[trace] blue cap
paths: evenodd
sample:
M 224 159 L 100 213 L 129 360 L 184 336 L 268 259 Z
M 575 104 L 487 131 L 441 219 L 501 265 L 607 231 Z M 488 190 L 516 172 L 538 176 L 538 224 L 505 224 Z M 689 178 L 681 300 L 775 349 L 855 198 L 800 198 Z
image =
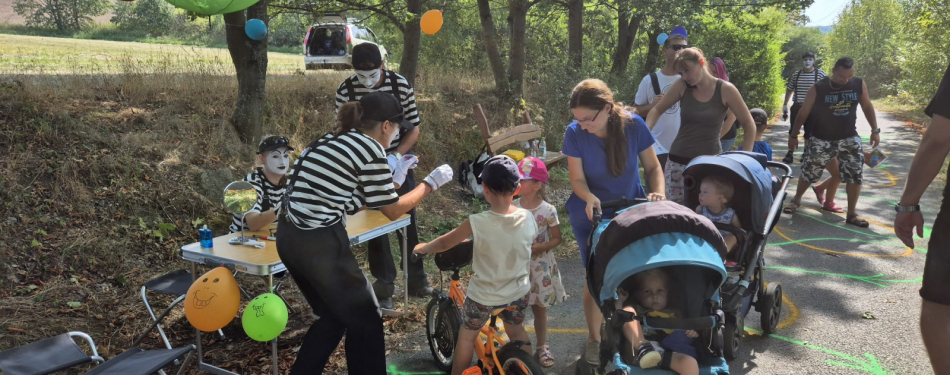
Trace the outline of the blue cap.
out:
M 670 33 L 670 35 L 674 35 L 678 34 L 683 36 L 684 37 L 688 37 L 687 32 L 684 26 L 677 26 L 677 27 L 673 29 Z

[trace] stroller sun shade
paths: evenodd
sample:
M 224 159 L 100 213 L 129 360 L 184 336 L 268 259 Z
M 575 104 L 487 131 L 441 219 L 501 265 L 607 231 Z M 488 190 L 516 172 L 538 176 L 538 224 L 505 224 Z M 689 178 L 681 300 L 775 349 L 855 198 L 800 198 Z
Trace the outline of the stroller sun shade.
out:
M 687 188 L 686 197 L 687 205 L 695 208 L 698 204 L 699 185 L 704 178 L 711 175 L 715 175 L 727 178 L 735 188 L 734 199 L 730 204 L 736 211 L 743 227 L 751 227 L 756 233 L 767 234 L 772 228 L 765 229 L 765 225 L 774 198 L 772 174 L 767 169 L 765 155 L 748 152 L 736 151 L 714 156 L 703 156 L 693 159 L 684 171 L 684 180 Z M 745 221 L 751 218 L 751 224 Z
M 726 277 L 723 259 L 726 253 L 725 244 L 719 232 L 710 220 L 681 205 L 666 201 L 639 204 L 620 213 L 608 223 L 595 228 L 593 250 L 588 266 L 588 287 L 599 304 L 613 297 L 618 286 L 627 278 L 642 271 L 654 268 L 673 266 L 687 266 L 700 270 L 695 276 L 701 278 L 695 281 L 704 285 L 703 299 L 712 298 Z

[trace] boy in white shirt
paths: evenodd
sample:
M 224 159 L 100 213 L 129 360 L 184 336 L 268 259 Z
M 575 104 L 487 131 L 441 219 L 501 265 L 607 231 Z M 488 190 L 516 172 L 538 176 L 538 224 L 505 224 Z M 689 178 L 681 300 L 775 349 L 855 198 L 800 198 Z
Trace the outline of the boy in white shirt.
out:
M 419 254 L 438 253 L 446 251 L 471 236 L 473 240 L 473 255 L 472 268 L 476 275 L 469 282 L 462 313 L 462 325 L 455 348 L 452 375 L 459 375 L 470 366 L 473 358 L 474 344 L 481 328 L 489 319 L 493 310 L 506 308 L 500 315 L 504 323 L 505 330 L 512 340 L 525 342 L 521 349 L 533 354 L 528 336 L 523 325 L 530 290 L 529 271 L 531 248 L 537 233 L 537 224 L 529 211 L 512 205 L 514 196 L 520 188 L 520 176 L 517 164 L 509 157 L 501 155 L 490 158 L 484 166 L 481 175 L 486 200 L 490 203 L 490 210 L 472 215 L 457 228 L 429 243 L 421 243 L 415 247 L 414 252 Z
M 665 59 L 665 64 L 663 68 L 644 77 L 639 86 L 635 99 L 635 107 L 640 117 L 645 119 L 655 103 L 659 102 L 671 86 L 679 77 L 672 65 L 679 50 L 688 47 L 686 36 L 675 32 L 663 42 L 663 51 Z M 670 148 L 680 128 L 680 107 L 678 102 L 664 113 L 659 119 L 656 125 L 651 131 L 657 142 L 654 147 L 661 166 L 664 170 Z

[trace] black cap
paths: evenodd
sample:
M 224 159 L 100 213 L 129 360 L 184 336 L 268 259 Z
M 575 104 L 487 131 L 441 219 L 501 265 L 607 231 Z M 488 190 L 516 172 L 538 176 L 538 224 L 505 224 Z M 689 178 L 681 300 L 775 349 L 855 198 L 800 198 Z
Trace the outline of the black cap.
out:
M 286 137 L 282 136 L 270 136 L 265 138 L 261 141 L 259 145 L 258 154 L 261 154 L 265 152 L 270 151 L 276 150 L 282 147 L 285 147 L 292 151 L 294 149 L 289 145 L 289 141 Z
M 380 68 L 382 64 L 382 58 L 380 50 L 376 44 L 366 42 L 354 46 L 352 50 L 352 64 L 355 70 L 371 70 Z
M 807 51 L 809 52 L 805 52 L 802 56 L 803 61 L 806 58 L 810 58 L 814 59 L 815 58 L 815 54 L 813 52 Z
M 483 183 L 490 189 L 497 192 L 505 192 L 506 189 L 505 182 L 509 182 L 513 186 L 517 186 L 521 179 L 517 163 L 509 157 L 504 155 L 497 155 L 488 160 L 483 167 L 480 177 Z
M 398 100 L 391 94 L 387 92 L 376 91 L 363 96 L 359 101 L 363 109 L 363 114 L 362 118 L 382 122 L 388 121 L 399 124 L 406 131 L 414 129 L 415 125 L 404 118 L 404 109 Z
M 751 115 L 757 126 L 768 121 L 768 116 L 766 112 L 762 109 L 758 108 L 754 108 L 750 110 L 751 114 Z

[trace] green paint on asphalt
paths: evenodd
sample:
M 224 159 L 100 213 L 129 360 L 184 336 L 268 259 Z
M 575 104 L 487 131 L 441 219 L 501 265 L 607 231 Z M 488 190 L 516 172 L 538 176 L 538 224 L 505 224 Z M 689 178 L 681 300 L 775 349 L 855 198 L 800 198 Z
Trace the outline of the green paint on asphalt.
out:
M 835 277 L 842 277 L 861 281 L 884 288 L 889 287 L 882 283 L 914 283 L 922 281 L 922 277 L 910 280 L 894 280 L 882 279 L 883 274 L 879 274 L 871 276 L 864 276 L 843 274 L 815 271 L 786 267 L 769 266 L 765 268 L 770 269 L 785 270 L 797 272 Z
M 390 365 L 387 369 L 387 375 L 444 375 L 444 372 L 407 372 L 398 370 L 395 365 Z
M 853 369 L 875 375 L 890 375 L 881 365 L 873 354 L 868 353 L 864 353 L 864 359 L 856 357 L 843 353 L 811 344 L 786 337 L 772 334 L 764 337 L 774 338 L 828 354 L 839 358 L 845 361 L 828 360 L 824 361 L 829 364 Z M 747 332 L 762 335 L 762 332 L 754 329 L 746 328 Z

